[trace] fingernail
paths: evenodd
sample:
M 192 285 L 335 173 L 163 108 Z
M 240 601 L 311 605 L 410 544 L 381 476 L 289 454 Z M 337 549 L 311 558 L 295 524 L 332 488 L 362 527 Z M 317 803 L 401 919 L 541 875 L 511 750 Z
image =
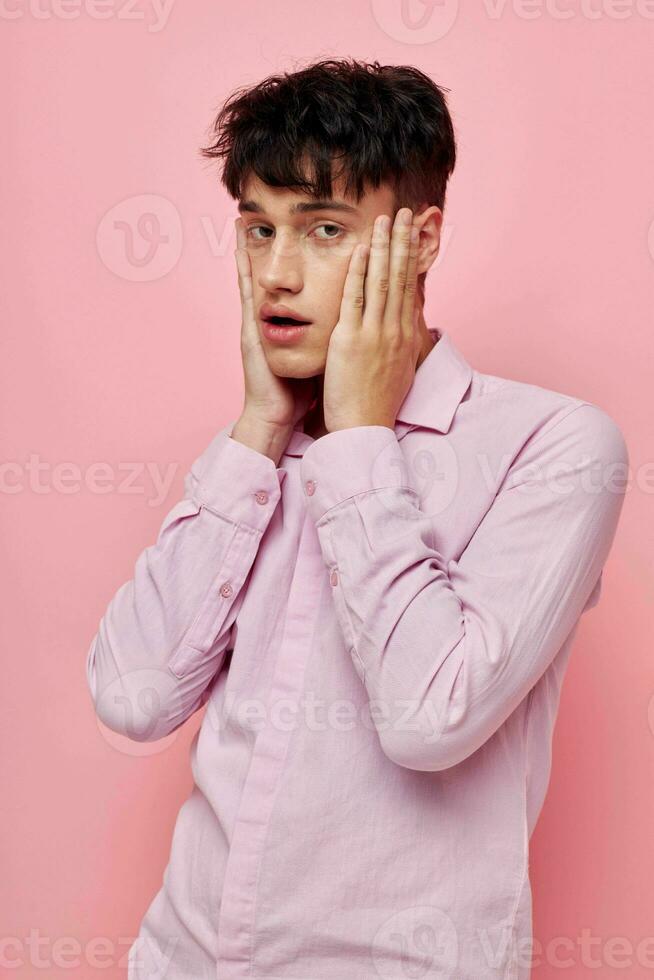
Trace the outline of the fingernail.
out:
M 405 225 L 409 225 L 412 220 L 412 215 L 411 211 L 407 209 L 403 209 L 400 215 L 399 219 L 401 224 Z

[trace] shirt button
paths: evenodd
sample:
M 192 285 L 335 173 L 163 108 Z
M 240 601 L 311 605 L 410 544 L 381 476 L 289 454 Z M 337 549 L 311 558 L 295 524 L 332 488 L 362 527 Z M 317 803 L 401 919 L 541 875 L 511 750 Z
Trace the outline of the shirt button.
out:
M 232 595 L 233 589 L 230 583 L 226 582 L 221 586 L 220 591 L 221 596 L 226 597 L 226 598 Z
M 330 574 L 330 582 L 331 586 L 336 586 L 338 583 L 338 574 L 336 570 L 337 569 L 332 569 L 331 573 Z
M 265 491 L 259 491 L 255 493 L 255 498 L 258 503 L 263 505 L 267 503 L 269 499 L 269 494 Z
M 308 480 L 305 485 L 307 495 L 311 496 L 314 494 L 316 486 L 315 481 L 311 480 Z

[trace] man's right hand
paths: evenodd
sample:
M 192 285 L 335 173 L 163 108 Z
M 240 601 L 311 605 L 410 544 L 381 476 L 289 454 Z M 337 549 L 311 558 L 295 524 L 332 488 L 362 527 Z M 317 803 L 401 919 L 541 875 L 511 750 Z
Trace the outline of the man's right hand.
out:
M 232 431 L 232 437 L 269 456 L 277 464 L 287 444 L 295 424 L 307 411 L 316 393 L 316 381 L 312 378 L 302 379 L 280 378 L 270 370 L 262 345 L 255 312 L 251 269 L 242 217 L 235 220 L 237 236 L 236 258 L 242 313 L 241 336 L 241 354 L 243 366 L 245 391 L 243 411 Z

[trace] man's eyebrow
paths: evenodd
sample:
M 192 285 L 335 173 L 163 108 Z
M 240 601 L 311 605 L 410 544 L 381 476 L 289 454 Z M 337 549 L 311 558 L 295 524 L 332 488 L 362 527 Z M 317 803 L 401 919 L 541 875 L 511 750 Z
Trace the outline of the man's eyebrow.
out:
M 328 199 L 302 202 L 290 206 L 289 210 L 289 214 L 305 213 L 323 210 L 332 210 L 355 214 L 359 213 L 358 209 L 344 202 Z M 265 209 L 253 199 L 238 202 L 238 210 L 241 214 L 245 212 L 252 213 L 263 213 Z

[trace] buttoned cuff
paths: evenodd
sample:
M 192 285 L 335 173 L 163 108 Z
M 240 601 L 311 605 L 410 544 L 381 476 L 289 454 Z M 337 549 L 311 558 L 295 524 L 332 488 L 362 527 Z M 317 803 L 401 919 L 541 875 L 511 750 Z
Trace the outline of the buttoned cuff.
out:
M 281 485 L 286 474 L 285 470 L 276 466 L 272 458 L 230 437 L 233 426 L 229 425 L 215 437 L 209 448 L 192 471 L 197 477 L 197 482 L 193 495 L 197 503 L 235 523 L 245 525 L 254 530 L 263 532 L 267 526 L 281 496 Z
M 327 511 L 349 498 L 365 492 L 391 487 L 404 487 L 418 492 L 411 480 L 408 468 L 394 430 L 381 424 L 351 427 L 330 432 L 315 440 L 305 451 L 301 461 L 300 469 L 307 509 L 316 523 Z

